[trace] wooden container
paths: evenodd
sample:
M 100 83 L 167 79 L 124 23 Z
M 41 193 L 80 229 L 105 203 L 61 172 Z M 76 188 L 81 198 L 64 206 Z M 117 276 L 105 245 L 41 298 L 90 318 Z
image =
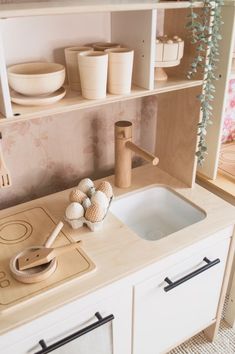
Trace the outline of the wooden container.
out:
M 60 89 L 64 82 L 65 78 L 65 67 L 61 64 L 49 62 L 30 62 L 26 63 L 22 63 L 13 65 L 8 68 L 8 78 L 10 87 L 17 92 L 23 95 L 30 96 L 48 95 Z
M 133 67 L 134 51 L 130 49 L 126 48 L 114 48 L 110 49 L 106 49 L 105 52 L 107 52 L 109 56 L 108 75 L 108 92 L 112 94 L 126 94 L 130 93 L 131 89 L 132 75 Z
M 170 38 L 165 37 L 157 39 L 156 42 L 155 64 L 155 66 L 163 67 L 167 67 L 179 65 L 181 60 L 183 56 L 184 48 L 184 41 L 177 36 L 174 36 L 172 39 Z
M 49 263 L 33 268 L 28 269 L 23 271 L 18 269 L 18 258 L 22 257 L 29 251 L 31 251 L 35 249 L 33 247 L 29 247 L 15 256 L 10 260 L 10 262 L 9 266 L 13 277 L 20 282 L 29 284 L 33 283 L 37 283 L 42 281 L 46 279 L 55 272 L 57 265 L 57 259 L 53 258 Z M 40 249 L 44 249 L 44 246 L 37 246 L 36 245 L 35 250 Z
M 162 68 L 176 66 L 180 64 L 180 60 L 182 59 L 184 51 L 184 41 L 180 38 L 177 36 L 172 37 L 174 38 L 168 38 L 165 34 L 165 36 L 157 38 L 156 40 L 155 55 L 155 80 L 160 81 L 164 81 L 168 79 L 168 77 L 166 73 Z
M 95 51 L 89 51 L 83 52 L 78 54 L 78 58 L 79 68 L 81 81 L 82 97 L 89 99 L 101 99 L 106 97 L 107 76 L 108 70 L 108 54 L 103 52 Z
M 78 63 L 78 55 L 81 51 L 82 52 L 90 50 L 93 50 L 93 48 L 88 46 L 75 46 L 71 47 L 65 48 L 65 56 L 67 72 L 68 79 L 69 85 L 71 89 L 77 91 L 81 91 L 80 77 Z
M 107 49 L 115 48 L 119 48 L 120 46 L 121 45 L 117 43 L 107 42 L 99 42 L 92 44 L 92 48 L 93 46 L 94 50 L 99 51 L 105 51 Z

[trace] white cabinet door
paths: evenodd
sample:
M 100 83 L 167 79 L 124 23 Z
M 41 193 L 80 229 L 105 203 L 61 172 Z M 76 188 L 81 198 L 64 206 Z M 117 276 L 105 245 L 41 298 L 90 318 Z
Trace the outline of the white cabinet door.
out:
M 53 354 L 89 354 L 93 353 L 98 354 L 131 354 L 132 306 L 132 290 L 131 287 L 127 289 L 121 289 L 111 297 L 105 298 L 98 302 L 94 293 L 94 303 L 86 308 L 84 308 L 84 300 L 81 307 L 80 300 L 74 303 L 74 307 L 73 314 L 68 315 L 66 306 L 55 311 L 55 317 L 58 321 L 48 327 L 48 321 L 43 316 L 35 327 L 39 329 L 32 335 L 28 338 L 27 333 L 21 330 L 22 334 L 22 340 L 18 342 L 14 343 L 14 330 L 9 338 L 9 343 L 7 347 L 2 347 L 0 342 L 0 352 L 6 354 L 32 354 L 40 352 L 42 348 L 39 344 L 40 339 L 44 341 L 48 347 L 81 330 L 88 329 L 86 328 L 99 321 L 95 315 L 98 311 L 103 318 L 113 315 L 114 319 L 92 330 L 78 338 L 74 339 L 67 344 L 63 345 L 52 351 Z
M 168 350 L 204 328 L 210 325 L 216 316 L 217 309 L 223 277 L 230 241 L 230 239 L 226 239 L 186 260 L 179 263 L 154 277 L 135 286 L 134 295 L 134 354 L 155 354 L 164 353 Z M 164 279 L 168 278 L 177 286 L 169 285 Z M 203 260 L 206 257 L 214 263 L 210 264 Z M 187 281 L 180 283 L 182 279 Z

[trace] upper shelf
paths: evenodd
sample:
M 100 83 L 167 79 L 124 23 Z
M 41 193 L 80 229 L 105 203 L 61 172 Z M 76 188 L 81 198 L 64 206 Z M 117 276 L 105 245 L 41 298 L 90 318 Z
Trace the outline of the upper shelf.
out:
M 54 104 L 46 106 L 37 106 L 33 107 L 29 106 L 23 106 L 15 104 L 12 105 L 14 117 L 7 119 L 0 115 L 0 125 L 12 124 L 12 122 L 25 120 L 37 118 L 53 114 L 57 114 L 69 112 L 75 110 L 96 107 L 101 105 L 143 97 L 153 95 L 189 88 L 202 85 L 202 80 L 188 80 L 173 78 L 171 78 L 166 81 L 162 82 L 155 82 L 154 89 L 150 90 L 144 89 L 133 85 L 130 95 L 117 95 L 107 94 L 107 97 L 105 99 L 95 100 L 89 100 L 84 98 L 78 94 L 78 92 L 70 90 L 67 86 L 67 93 L 65 97 L 60 101 Z
M 160 9 L 186 8 L 191 6 L 190 1 L 173 1 L 159 2 L 156 0 L 89 0 L 77 0 L 53 1 L 47 0 L 49 1 L 27 3 L 7 4 L 0 4 L 0 18 L 22 17 L 43 15 L 64 14 L 74 13 L 95 12 L 105 12 L 126 11 Z M 193 7 L 199 7 L 203 6 L 203 2 L 199 1 L 194 3 Z

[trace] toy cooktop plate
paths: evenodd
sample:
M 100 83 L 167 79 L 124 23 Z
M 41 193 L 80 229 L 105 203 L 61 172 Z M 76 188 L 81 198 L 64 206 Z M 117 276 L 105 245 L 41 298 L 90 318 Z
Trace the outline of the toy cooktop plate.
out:
M 3 311 L 15 305 L 30 299 L 35 296 L 58 286 L 64 283 L 87 273 L 95 269 L 95 265 L 78 245 L 77 249 L 68 252 L 58 257 L 57 263 L 58 263 L 56 271 L 47 279 L 41 282 L 32 284 L 25 284 L 18 281 L 13 278 L 10 272 L 9 266 L 9 262 L 12 256 L 24 249 L 31 246 L 43 245 L 51 232 L 55 228 L 56 224 L 51 216 L 44 208 L 37 207 L 0 219 L 0 311 Z M 57 247 L 71 243 L 69 239 L 62 230 L 56 240 L 53 246 Z

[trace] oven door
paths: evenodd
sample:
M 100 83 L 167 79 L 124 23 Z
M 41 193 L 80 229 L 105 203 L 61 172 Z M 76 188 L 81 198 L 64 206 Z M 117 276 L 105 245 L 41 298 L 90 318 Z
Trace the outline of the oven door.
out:
M 48 353 L 61 354 L 89 354 L 93 353 L 100 354 L 113 354 L 113 337 L 112 322 L 114 319 L 114 315 L 110 314 L 109 316 L 103 317 L 97 311 L 94 316 L 96 319 L 94 322 L 83 328 L 49 345 L 42 339 L 38 342 L 42 349 L 34 353 L 36 354 L 44 354 Z

